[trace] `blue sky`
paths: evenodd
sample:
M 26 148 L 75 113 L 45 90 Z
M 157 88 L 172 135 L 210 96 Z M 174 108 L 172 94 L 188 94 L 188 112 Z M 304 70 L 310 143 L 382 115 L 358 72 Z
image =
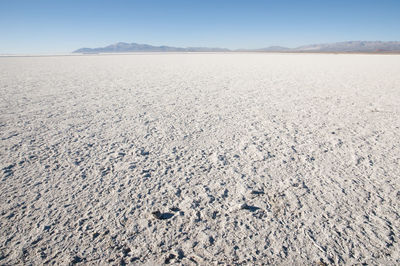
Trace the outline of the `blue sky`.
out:
M 0 0 L 0 53 L 65 53 L 83 47 L 98 47 L 122 41 L 152 44 L 156 45 L 225 47 L 230 48 L 257 48 L 278 45 L 293 47 L 306 44 L 354 40 L 367 40 L 400 41 L 400 0 L 338 0 L 334 1 L 322 0 L 263 0 L 216 0 L 212 1 L 202 0 L 195 1 L 171 0 L 158 1 L 144 0 L 140 1 L 114 0 L 106 1 L 96 0 Z

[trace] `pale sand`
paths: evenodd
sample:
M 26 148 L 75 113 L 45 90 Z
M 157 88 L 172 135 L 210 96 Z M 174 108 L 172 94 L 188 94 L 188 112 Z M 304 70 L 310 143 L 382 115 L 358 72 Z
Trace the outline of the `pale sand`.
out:
M 0 58 L 1 119 L 0 248 L 0 264 L 110 264 L 245 264 L 369 264 L 400 264 L 400 55 L 252 54 L 138 54 L 132 55 L 57 57 L 28 57 Z

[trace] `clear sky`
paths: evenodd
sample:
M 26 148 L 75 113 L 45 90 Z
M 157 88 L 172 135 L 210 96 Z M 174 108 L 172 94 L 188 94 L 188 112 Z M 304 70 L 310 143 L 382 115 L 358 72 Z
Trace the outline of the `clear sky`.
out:
M 146 0 L 108 0 L 0 0 L 0 53 L 65 53 L 83 47 L 97 47 L 119 42 L 132 42 L 185 47 L 190 46 L 224 47 L 229 48 L 258 48 L 279 45 L 291 47 L 307 44 L 353 40 L 365 40 L 400 41 L 400 0 L 235 0 L 162 0 L 158 1 Z

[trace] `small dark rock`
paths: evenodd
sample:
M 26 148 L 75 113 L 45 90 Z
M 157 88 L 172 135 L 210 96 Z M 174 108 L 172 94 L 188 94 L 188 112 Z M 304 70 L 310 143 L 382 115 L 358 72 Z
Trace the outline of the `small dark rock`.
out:
M 123 266 L 127 265 L 127 264 L 123 258 L 122 257 L 119 263 L 120 266 Z
M 83 259 L 82 258 L 78 256 L 74 256 L 71 261 L 70 264 L 70 265 L 74 265 L 78 263 L 83 262 Z
M 209 240 L 210 245 L 213 245 L 215 243 L 215 239 L 211 236 L 210 235 Z
M 140 259 L 139 257 L 134 257 L 130 259 L 130 262 L 134 262 Z
M 170 213 L 162 213 L 159 211 L 154 211 L 156 212 L 152 212 L 152 215 L 157 219 L 162 220 L 166 220 L 172 218 L 174 214 Z
M 176 207 L 172 207 L 171 209 L 170 207 L 170 211 L 176 212 L 180 211 L 180 209 Z
M 180 259 L 180 260 L 184 258 L 185 257 L 184 253 L 182 249 L 179 249 L 178 252 L 178 259 Z
M 251 194 L 254 195 L 261 195 L 265 194 L 264 191 L 258 191 L 255 190 L 251 191 Z
M 165 259 L 164 263 L 167 264 L 169 264 L 171 261 L 172 260 L 177 256 L 173 254 L 171 254 Z
M 245 210 L 249 210 L 250 212 L 254 212 L 260 209 L 259 207 L 247 205 L 248 204 L 243 204 L 241 207 L 241 209 Z
M 100 234 L 97 232 L 95 232 L 92 237 L 93 240 L 97 238 Z
M 149 154 L 149 152 L 144 150 L 145 149 L 141 149 L 139 152 L 141 156 L 148 156 Z
M 129 248 L 124 248 L 122 251 L 122 252 L 124 256 L 128 256 L 131 251 L 132 250 L 128 247 Z

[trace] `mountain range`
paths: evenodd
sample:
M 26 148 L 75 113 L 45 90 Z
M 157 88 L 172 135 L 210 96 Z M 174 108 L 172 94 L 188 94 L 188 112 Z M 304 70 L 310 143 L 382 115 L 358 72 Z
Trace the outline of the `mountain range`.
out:
M 233 50 L 225 48 L 194 47 L 188 47 L 184 48 L 180 47 L 164 46 L 155 46 L 146 44 L 128 43 L 121 42 L 104 47 L 94 48 L 80 48 L 72 53 L 116 53 L 139 52 L 350 52 L 371 52 L 375 53 L 384 52 L 400 52 L 400 41 L 390 41 L 386 42 L 380 41 L 348 41 L 346 42 L 342 42 L 306 45 L 294 48 L 290 48 L 279 46 L 273 46 L 257 49 L 239 49 Z
M 155 46 L 146 44 L 130 43 L 118 42 L 120 43 L 113 44 L 105 47 L 93 48 L 81 48 L 73 52 L 76 53 L 110 53 L 133 52 L 230 52 L 231 50 L 223 48 L 194 47 L 180 48 L 182 47 L 160 46 Z

